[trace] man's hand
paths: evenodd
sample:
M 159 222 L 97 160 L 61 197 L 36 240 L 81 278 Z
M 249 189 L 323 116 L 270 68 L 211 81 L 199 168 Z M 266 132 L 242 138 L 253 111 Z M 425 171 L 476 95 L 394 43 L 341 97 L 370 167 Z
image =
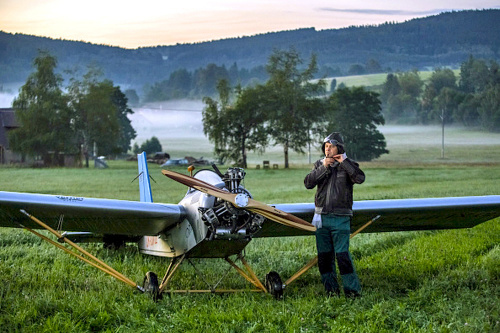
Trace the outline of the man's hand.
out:
M 323 165 L 326 167 L 327 167 L 331 165 L 336 161 L 339 163 L 342 163 L 347 157 L 346 153 L 342 153 L 344 154 L 338 154 L 331 156 L 326 156 L 323 161 Z
M 324 158 L 323 163 L 324 166 L 327 167 L 333 164 L 335 161 L 334 157 L 328 157 L 328 156 Z
M 338 154 L 333 156 L 333 159 L 338 162 L 341 163 L 347 158 L 346 153 L 342 153 L 344 154 Z

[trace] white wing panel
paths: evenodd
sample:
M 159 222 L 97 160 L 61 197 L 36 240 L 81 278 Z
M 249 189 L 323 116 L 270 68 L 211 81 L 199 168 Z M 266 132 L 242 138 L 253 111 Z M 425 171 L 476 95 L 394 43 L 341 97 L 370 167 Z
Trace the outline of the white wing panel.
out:
M 0 192 L 0 227 L 19 227 L 19 223 L 31 228 L 39 228 L 34 223 L 20 212 L 21 208 L 56 229 L 67 231 L 83 231 L 97 233 L 142 236 L 155 235 L 183 220 L 185 216 L 184 208 L 179 205 L 141 202 L 120 200 L 87 198 L 81 197 L 5 192 Z

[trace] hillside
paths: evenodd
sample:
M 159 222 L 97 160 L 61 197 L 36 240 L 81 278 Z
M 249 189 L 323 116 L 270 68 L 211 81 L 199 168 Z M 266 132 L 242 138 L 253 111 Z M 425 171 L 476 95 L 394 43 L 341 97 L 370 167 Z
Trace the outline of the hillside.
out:
M 313 28 L 263 34 L 249 37 L 235 38 L 200 43 L 130 49 L 73 41 L 59 40 L 20 34 L 11 34 L 0 31 L 0 85 L 25 81 L 32 69 L 32 60 L 36 55 L 38 49 L 46 49 L 58 58 L 60 72 L 77 67 L 85 69 L 86 64 L 93 62 L 103 68 L 105 75 L 116 83 L 129 87 L 138 88 L 167 78 L 171 72 L 180 68 L 185 68 L 191 71 L 211 63 L 228 66 L 235 64 L 240 68 L 250 69 L 264 65 L 273 49 L 284 49 L 294 46 L 306 59 L 312 53 L 318 54 L 319 76 L 326 75 L 328 70 L 346 73 L 353 64 L 365 65 L 371 59 L 376 60 L 383 70 L 429 69 L 438 66 L 456 67 L 471 54 L 478 58 L 499 59 L 500 31 L 500 10 L 492 10 L 450 12 L 400 23 L 388 23 L 377 26 L 366 26 L 317 31 Z

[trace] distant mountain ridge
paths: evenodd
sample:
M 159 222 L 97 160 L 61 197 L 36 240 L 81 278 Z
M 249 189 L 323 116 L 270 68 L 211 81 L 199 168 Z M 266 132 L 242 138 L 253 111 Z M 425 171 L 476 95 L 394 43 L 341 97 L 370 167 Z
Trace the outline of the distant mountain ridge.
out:
M 200 43 L 130 49 L 80 42 L 0 32 L 0 83 L 23 82 L 33 70 L 32 61 L 39 49 L 45 49 L 58 58 L 58 71 L 79 67 L 85 69 L 86 64 L 93 62 L 102 68 L 106 77 L 118 84 L 139 88 L 144 85 L 167 79 L 170 73 L 181 68 L 192 71 L 212 63 L 229 67 L 236 63 L 239 68 L 252 68 L 265 65 L 273 49 L 287 49 L 293 46 L 307 60 L 312 53 L 317 54 L 319 68 L 327 66 L 345 72 L 354 64 L 365 64 L 371 59 L 376 60 L 382 68 L 394 70 L 425 69 L 441 66 L 457 67 L 470 55 L 479 58 L 500 60 L 500 9 L 451 12 L 412 20 L 402 23 L 387 23 L 376 26 L 362 26 L 318 31 L 313 28 L 267 33 L 249 37 L 233 38 Z

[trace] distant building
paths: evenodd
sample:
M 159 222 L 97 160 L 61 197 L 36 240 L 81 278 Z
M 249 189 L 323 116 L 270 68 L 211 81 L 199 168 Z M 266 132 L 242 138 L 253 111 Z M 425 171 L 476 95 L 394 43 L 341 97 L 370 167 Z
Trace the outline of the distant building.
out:
M 14 109 L 10 108 L 0 108 L 0 164 L 8 164 L 16 162 L 20 162 L 21 156 L 11 151 L 7 134 L 9 131 L 19 127 L 19 123 L 18 123 L 16 118 Z
M 23 158 L 21 154 L 15 153 L 12 151 L 9 143 L 8 132 L 12 130 L 21 127 L 17 119 L 13 108 L 0 108 L 0 164 L 11 164 L 28 163 L 37 166 L 43 166 L 43 162 L 39 159 L 27 158 Z M 81 167 L 81 161 L 79 153 L 70 153 L 60 152 L 57 156 L 53 156 L 60 161 L 58 165 L 63 165 L 69 167 Z

